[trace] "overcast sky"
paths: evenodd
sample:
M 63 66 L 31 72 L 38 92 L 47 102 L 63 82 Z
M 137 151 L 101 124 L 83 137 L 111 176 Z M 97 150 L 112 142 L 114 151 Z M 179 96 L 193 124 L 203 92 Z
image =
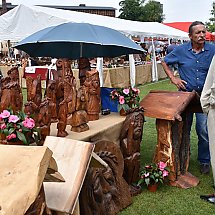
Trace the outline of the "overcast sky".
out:
M 210 12 L 212 9 L 212 4 L 214 0 L 156 0 L 163 4 L 163 8 L 165 16 L 165 18 L 164 22 L 171 22 L 196 21 L 196 20 L 205 22 L 209 20 L 210 16 L 211 18 Z M 40 4 L 40 5 L 44 4 L 49 5 L 47 4 L 54 5 L 66 5 L 77 6 L 80 4 L 85 4 L 88 6 L 103 6 L 114 7 L 118 9 L 119 9 L 119 2 L 121 1 L 115 0 L 105 0 L 107 1 L 101 0 L 7 0 L 7 2 L 9 2 L 13 4 L 17 4 L 36 5 Z M 119 12 L 117 12 L 118 16 Z

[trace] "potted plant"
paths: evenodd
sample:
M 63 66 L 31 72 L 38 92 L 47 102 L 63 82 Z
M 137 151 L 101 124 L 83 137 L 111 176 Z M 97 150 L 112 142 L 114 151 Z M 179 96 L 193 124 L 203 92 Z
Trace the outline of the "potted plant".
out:
M 122 88 L 116 89 L 112 91 L 111 91 L 110 95 L 111 99 L 117 102 L 118 102 L 118 111 L 122 110 L 126 111 L 131 108 L 134 108 L 139 106 L 140 97 L 139 96 L 140 90 L 137 88 L 127 87 L 129 88 Z
M 35 126 L 35 121 L 31 118 L 26 115 L 23 111 L 21 111 L 16 114 L 14 114 L 12 110 L 3 110 L 0 114 L 0 125 L 1 143 L 8 144 L 23 144 L 28 145 L 35 142 L 38 143 L 39 141 L 40 133 L 39 129 Z
M 157 163 L 153 163 L 149 165 L 146 165 L 140 172 L 140 178 L 137 185 L 140 186 L 144 186 L 145 184 L 150 191 L 157 191 L 155 190 L 150 190 L 152 188 L 156 189 L 159 184 L 163 184 L 165 179 L 166 179 L 169 174 L 169 169 L 165 163 L 161 161 Z

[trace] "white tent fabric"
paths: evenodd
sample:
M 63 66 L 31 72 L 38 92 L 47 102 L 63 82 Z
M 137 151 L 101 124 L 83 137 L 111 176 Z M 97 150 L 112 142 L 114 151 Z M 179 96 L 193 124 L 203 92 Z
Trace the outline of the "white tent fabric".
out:
M 188 35 L 184 32 L 168 26 L 155 22 L 140 22 L 127 20 L 111 17 L 98 15 L 79 12 L 63 10 L 37 6 L 32 6 L 20 5 L 0 16 L 0 41 L 6 40 L 10 40 L 13 42 L 17 42 L 23 39 L 33 33 L 46 27 L 55 25 L 66 22 L 86 22 L 92 24 L 105 26 L 119 31 L 127 35 L 138 36 L 156 37 L 169 38 L 188 39 Z

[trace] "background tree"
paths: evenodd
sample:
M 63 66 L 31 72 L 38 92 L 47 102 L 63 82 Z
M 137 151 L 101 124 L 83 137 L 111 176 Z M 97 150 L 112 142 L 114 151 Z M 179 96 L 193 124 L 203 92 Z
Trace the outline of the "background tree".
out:
M 153 0 L 149 0 L 145 5 L 145 0 L 124 0 L 119 3 L 120 8 L 119 12 L 121 12 L 121 15 L 120 13 L 119 18 L 131 20 L 135 21 L 150 22 L 163 22 L 165 15 L 164 17 L 163 10 L 163 5 L 159 2 Z
M 144 8 L 143 6 L 143 11 L 141 17 L 140 16 L 140 21 L 151 22 L 159 22 L 159 23 L 163 22 L 165 15 L 164 17 L 163 10 L 163 5 L 159 2 L 153 0 L 149 0 L 149 2 L 145 4 Z
M 208 31 L 211 32 L 215 32 L 215 2 L 213 2 L 212 5 L 212 9 L 210 14 L 213 16 L 210 18 L 209 17 L 209 22 L 206 22 L 206 26 Z
M 118 11 L 122 13 L 119 16 L 119 18 L 130 20 L 137 21 L 139 21 L 139 17 L 141 16 L 142 4 L 143 4 L 145 0 L 124 0 L 119 2 L 119 6 L 122 7 Z

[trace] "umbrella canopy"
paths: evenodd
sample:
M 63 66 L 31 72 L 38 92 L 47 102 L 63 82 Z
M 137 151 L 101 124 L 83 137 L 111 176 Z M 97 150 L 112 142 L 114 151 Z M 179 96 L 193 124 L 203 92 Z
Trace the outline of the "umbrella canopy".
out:
M 114 57 L 126 54 L 143 54 L 144 50 L 140 46 L 124 35 L 118 31 L 113 29 L 102 26 L 94 25 L 87 23 L 73 23 L 69 22 L 46 28 L 35 33 L 29 36 L 17 44 L 15 48 L 22 50 L 28 54 L 33 57 L 41 57 L 43 56 L 57 58 L 61 58 L 78 59 L 81 57 L 91 58 L 92 57 Z

